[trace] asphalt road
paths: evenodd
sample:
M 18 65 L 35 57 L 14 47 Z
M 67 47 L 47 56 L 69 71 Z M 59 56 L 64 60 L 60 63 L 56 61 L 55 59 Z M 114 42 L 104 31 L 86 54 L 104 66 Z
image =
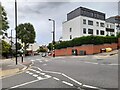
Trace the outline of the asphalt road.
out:
M 118 88 L 118 55 L 109 56 L 95 55 L 82 56 L 74 57 L 76 56 L 70 57 L 58 57 L 54 58 L 46 57 L 41 57 L 39 54 L 38 56 L 28 57 L 24 58 L 24 60 L 32 61 L 33 62 L 33 66 L 32 64 L 31 68 L 24 72 L 13 76 L 2 79 L 2 84 L 3 88 L 11 89 L 14 88 L 74 88 L 78 90 L 81 90 L 85 88 L 89 88 L 89 90 L 96 89 L 108 89 L 108 90 L 111 88 Z M 117 90 L 119 89 L 115 89 Z M 112 90 L 114 89 L 111 89 Z

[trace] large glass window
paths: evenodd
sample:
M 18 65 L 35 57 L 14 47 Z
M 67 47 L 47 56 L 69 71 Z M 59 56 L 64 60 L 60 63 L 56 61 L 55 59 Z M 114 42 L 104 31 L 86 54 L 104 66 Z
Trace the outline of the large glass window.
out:
M 104 35 L 104 31 L 102 29 L 100 32 L 101 35 Z
M 93 25 L 93 21 L 89 20 L 88 21 L 88 25 Z
M 100 26 L 103 27 L 104 27 L 104 23 L 100 23 Z
M 72 32 L 72 28 L 68 29 L 71 31 L 69 32 Z
M 96 30 L 96 34 L 99 35 L 99 30 Z
M 70 35 L 70 39 L 72 39 L 72 35 Z
M 86 28 L 83 28 L 83 34 L 86 34 Z
M 96 22 L 96 26 L 99 26 L 99 22 Z
M 86 20 L 84 18 L 83 20 L 83 24 L 86 24 Z
M 93 34 L 93 29 L 88 29 L 88 34 Z

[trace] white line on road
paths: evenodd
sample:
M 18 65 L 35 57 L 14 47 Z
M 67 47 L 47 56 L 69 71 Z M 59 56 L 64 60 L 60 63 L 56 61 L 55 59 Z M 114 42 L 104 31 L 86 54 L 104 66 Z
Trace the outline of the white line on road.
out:
M 34 73 L 29 72 L 28 74 L 32 75 Z
M 74 85 L 65 81 L 63 81 L 61 82 L 67 85 L 72 86 Z
M 38 80 L 42 80 L 44 78 L 40 77 L 37 77 Z
M 61 80 L 55 77 L 52 78 L 58 81 Z
M 40 71 L 36 71 L 36 73 L 40 73 Z
M 87 85 L 83 85 L 84 87 L 91 88 L 97 89 L 98 88 L 93 86 Z
M 48 73 L 59 74 L 63 74 L 59 72 L 48 71 L 42 71 Z
M 43 61 L 38 61 L 41 63 Z
M 38 77 L 38 75 L 37 74 L 33 74 L 34 77 Z
M 48 64 L 43 64 L 43 66 L 46 66 Z
M 41 75 L 45 75 L 45 73 L 40 73 Z
M 84 62 L 87 63 L 93 64 L 97 64 L 99 63 L 89 62 Z
M 66 77 L 72 81 L 76 83 L 81 86 L 83 84 L 74 79 L 62 73 L 62 75 Z
M 48 78 L 51 78 L 51 76 L 49 75 L 44 75 Z
M 32 60 L 30 61 L 34 61 L 36 60 Z
M 49 78 L 44 78 L 40 79 L 40 77 L 36 80 L 35 80 L 21 84 L 11 87 L 10 89 L 15 88 L 16 88 L 29 84 L 42 80 L 48 79 Z

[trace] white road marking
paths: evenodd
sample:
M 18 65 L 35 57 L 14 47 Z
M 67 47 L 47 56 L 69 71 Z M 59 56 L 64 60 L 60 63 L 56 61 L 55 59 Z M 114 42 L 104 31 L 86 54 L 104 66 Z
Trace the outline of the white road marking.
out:
M 44 78 L 40 77 L 37 77 L 38 80 L 42 80 Z
M 52 78 L 58 81 L 61 80 L 55 77 Z
M 91 88 L 97 89 L 98 88 L 93 86 L 87 85 L 83 85 L 84 87 Z
M 36 80 L 35 80 L 21 84 L 11 87 L 10 86 L 10 90 L 12 88 L 18 88 L 18 87 L 26 85 L 32 83 L 42 80 L 48 79 L 49 78 L 44 78 L 40 79 L 40 77 Z
M 63 74 L 59 72 L 48 71 L 42 71 L 48 73 L 59 74 Z
M 34 73 L 29 72 L 28 74 L 32 75 Z
M 48 62 L 48 60 L 44 60 L 47 62 Z
M 30 61 L 34 61 L 36 60 L 32 60 Z
M 26 71 L 26 73 L 29 73 L 29 71 Z
M 36 71 L 36 73 L 40 73 L 40 71 Z
M 32 66 L 34 67 L 40 70 L 40 71 L 49 73 L 60 74 L 74 82 L 81 86 L 82 84 L 83 86 L 83 84 L 72 78 L 68 76 L 63 73 L 50 71 L 44 71 L 38 67 Z M 99 87 L 96 87 L 88 85 L 84 85 L 84 87 L 95 88 L 99 89 L 97 88 Z M 52 76 L 49 75 L 45 75 L 49 78 Z M 69 83 L 71 86 L 73 85 Z
M 41 63 L 43 61 L 38 61 Z
M 38 75 L 37 74 L 33 74 L 34 77 L 38 77 Z
M 83 84 L 74 79 L 62 73 L 62 75 L 66 77 L 72 81 L 76 83 L 81 86 Z
M 43 66 L 46 66 L 48 64 L 43 64 Z
M 97 64 L 99 63 L 89 62 L 84 62 L 87 63 L 93 64 Z
M 45 75 L 45 73 L 40 73 L 41 75 Z
M 74 85 L 65 81 L 63 81 L 61 82 L 67 85 L 72 86 Z
M 51 78 L 51 76 L 49 75 L 44 75 L 48 78 Z
M 109 65 L 113 65 L 118 66 L 120 64 L 107 64 Z

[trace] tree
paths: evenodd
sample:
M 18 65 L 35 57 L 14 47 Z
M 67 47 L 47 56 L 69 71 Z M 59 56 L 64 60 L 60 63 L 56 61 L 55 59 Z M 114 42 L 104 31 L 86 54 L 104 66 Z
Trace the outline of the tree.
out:
M 21 40 L 21 42 L 25 44 L 24 48 L 26 51 L 27 46 L 31 43 L 34 43 L 35 42 L 35 38 L 36 34 L 35 35 L 35 30 L 32 24 L 28 23 L 26 23 L 18 25 L 17 30 L 17 38 Z
M 7 18 L 7 14 L 3 6 L 2 7 L 0 3 L 0 30 L 4 30 L 4 31 L 8 29 L 9 28 Z
M 2 55 L 6 57 L 7 57 L 7 56 L 10 52 L 10 48 L 11 46 L 6 42 L 2 40 Z
M 47 52 L 47 50 L 45 48 L 41 47 L 36 51 L 39 52 Z

